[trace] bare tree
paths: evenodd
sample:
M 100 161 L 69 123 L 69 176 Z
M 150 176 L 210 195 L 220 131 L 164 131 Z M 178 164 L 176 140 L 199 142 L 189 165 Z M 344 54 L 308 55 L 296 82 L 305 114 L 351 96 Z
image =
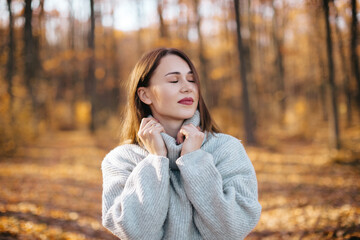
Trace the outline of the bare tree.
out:
M 37 39 L 35 39 L 33 35 L 32 22 L 32 0 L 25 0 L 25 8 L 24 15 L 25 19 L 23 39 L 24 43 L 24 66 L 25 64 L 24 78 L 27 89 L 30 96 L 35 120 L 34 125 L 35 131 L 37 131 L 36 123 L 37 113 L 37 102 L 35 90 L 36 82 L 36 75 L 39 70 L 40 66 L 39 62 L 38 49 L 39 48 L 38 44 Z
M 13 91 L 12 89 L 13 85 L 12 80 L 15 68 L 15 62 L 14 55 L 15 49 L 14 28 L 14 21 L 11 9 L 11 0 L 7 0 L 7 3 L 9 15 L 9 30 L 8 49 L 7 70 L 6 77 L 8 85 L 8 86 L 7 90 L 10 97 L 10 111 L 12 111 L 13 97 L 14 99 Z
M 25 19 L 24 30 L 24 49 L 25 71 L 25 79 L 28 90 L 33 100 L 33 92 L 32 81 L 34 81 L 33 77 L 34 77 L 35 70 L 33 67 L 33 61 L 34 52 L 33 54 L 34 48 L 34 41 L 32 33 L 32 10 L 31 6 L 32 0 L 25 0 L 25 8 L 24 15 Z M 34 102 L 33 105 L 35 104 Z
M 211 108 L 214 104 L 211 97 L 211 88 L 209 83 L 208 66 L 208 61 L 205 56 L 205 49 L 204 42 L 201 30 L 202 17 L 200 13 L 199 2 L 199 0 L 194 0 L 194 7 L 196 15 L 196 22 L 198 37 L 198 48 L 199 52 L 200 68 L 200 78 L 203 83 L 203 89 L 205 94 L 205 98 L 208 105 Z
M 120 77 L 121 67 L 118 56 L 118 51 L 119 47 L 118 46 L 118 42 L 115 35 L 115 13 L 113 10 L 112 15 L 113 20 L 112 39 L 112 43 L 114 51 L 111 56 L 112 56 L 113 70 L 112 68 L 114 80 L 115 82 L 113 90 L 112 89 L 113 105 L 112 103 L 113 110 L 117 110 L 118 106 L 119 106 L 122 95 L 122 90 L 120 87 Z M 114 1 L 114 5 L 115 3 L 117 1 Z
M 312 2 L 308 1 L 308 6 L 307 11 L 311 12 L 309 13 L 312 29 L 310 33 L 310 37 L 312 42 L 311 47 L 312 45 L 315 58 L 317 62 L 317 68 L 319 72 L 318 79 L 319 85 L 318 83 L 319 100 L 320 108 L 322 115 L 322 121 L 328 121 L 329 116 L 326 98 L 326 87 L 327 83 L 326 79 L 328 74 L 326 72 L 327 68 L 326 67 L 326 57 L 324 53 L 323 42 L 322 42 L 325 37 L 325 30 L 326 30 L 323 26 L 325 19 L 322 15 L 324 15 L 324 13 L 322 5 L 323 5 L 321 1 L 316 1 Z
M 283 56 L 282 51 L 283 45 L 283 41 L 282 30 L 281 32 L 279 28 L 278 16 L 279 18 L 277 9 L 274 5 L 274 0 L 272 0 L 272 7 L 274 12 L 273 17 L 273 26 L 272 24 L 273 29 L 272 34 L 273 32 L 273 39 L 274 47 L 276 58 L 275 63 L 277 71 L 277 90 L 279 94 L 280 92 L 280 98 L 279 102 L 280 106 L 280 116 L 281 122 L 280 120 L 281 123 L 284 119 L 286 108 L 285 88 L 284 73 Z
M 357 46 L 357 30 L 358 26 L 357 21 L 357 1 L 355 0 L 351 0 L 352 12 L 351 34 L 351 48 L 350 50 L 351 54 L 352 70 L 357 83 L 357 103 L 360 109 L 360 77 L 359 60 L 356 52 Z
M 240 62 L 240 70 L 242 86 L 242 99 L 244 115 L 244 125 L 246 137 L 248 144 L 256 144 L 256 141 L 254 133 L 254 127 L 255 129 L 249 98 L 250 100 L 249 94 L 247 80 L 246 59 L 245 58 L 242 40 L 241 31 L 241 23 L 240 18 L 241 20 L 239 5 L 239 0 L 234 0 L 235 15 L 236 19 L 237 37 L 238 54 Z
M 136 3 L 137 11 L 138 28 L 137 35 L 137 51 L 139 58 L 143 53 L 143 44 L 142 37 L 143 33 L 142 24 L 143 14 L 142 7 L 143 3 L 142 0 L 136 0 L 135 3 Z
M 339 52 L 342 71 L 344 96 L 346 100 L 347 112 L 347 126 L 350 126 L 352 121 L 351 99 L 350 80 L 348 68 L 348 67 L 344 51 L 344 43 L 343 43 L 341 31 L 339 27 L 339 20 L 340 18 L 337 11 L 336 7 L 334 5 L 334 7 L 336 14 L 336 21 L 335 28 L 338 41 Z
M 333 60 L 331 30 L 329 20 L 329 0 L 323 0 L 323 8 L 325 13 L 326 33 L 327 56 L 328 62 L 328 81 L 329 79 L 328 85 L 330 97 L 330 103 L 329 103 L 331 110 L 331 121 L 330 128 L 332 132 L 332 143 L 336 149 L 340 149 L 339 123 L 338 116 L 338 112 L 336 98 L 336 89 L 334 75 L 334 65 Z
M 168 33 L 163 17 L 164 0 L 157 0 L 157 10 L 159 19 L 160 29 L 160 38 L 166 38 L 168 37 Z
M 91 109 L 91 118 L 90 129 L 93 133 L 94 132 L 96 127 L 95 125 L 96 105 L 96 89 L 95 68 L 95 23 L 94 4 L 94 0 L 90 0 L 90 8 L 91 12 L 90 19 L 90 28 L 88 40 L 88 46 L 91 54 L 90 56 L 88 68 L 88 76 L 87 81 L 89 85 L 88 84 L 88 89 L 90 93 Z

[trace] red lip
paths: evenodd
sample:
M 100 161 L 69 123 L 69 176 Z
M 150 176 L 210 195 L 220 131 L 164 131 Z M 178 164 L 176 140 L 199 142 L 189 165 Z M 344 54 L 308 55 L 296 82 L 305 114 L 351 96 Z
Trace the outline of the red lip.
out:
M 192 105 L 194 101 L 193 98 L 187 97 L 185 98 L 184 98 L 179 101 L 178 102 L 178 103 L 186 105 Z

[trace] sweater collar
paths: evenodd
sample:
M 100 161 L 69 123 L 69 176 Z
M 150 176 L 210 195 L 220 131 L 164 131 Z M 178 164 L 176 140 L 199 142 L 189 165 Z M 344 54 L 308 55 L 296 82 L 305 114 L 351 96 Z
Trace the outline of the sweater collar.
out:
M 167 156 L 170 161 L 169 160 L 170 165 L 169 163 L 170 168 L 174 170 L 178 170 L 178 168 L 175 162 L 180 156 L 183 143 L 179 144 L 176 143 L 176 139 L 164 132 L 161 133 L 162 136 L 167 149 Z M 193 124 L 197 128 L 200 124 L 200 113 L 197 109 L 194 114 L 191 118 L 187 119 L 183 122 L 182 126 L 190 124 Z

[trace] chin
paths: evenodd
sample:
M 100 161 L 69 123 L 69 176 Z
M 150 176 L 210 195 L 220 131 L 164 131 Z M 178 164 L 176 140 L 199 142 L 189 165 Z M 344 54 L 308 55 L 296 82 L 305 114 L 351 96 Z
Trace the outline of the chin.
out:
M 180 117 L 178 118 L 184 119 L 188 119 L 192 117 L 195 113 L 196 109 L 190 109 L 188 110 L 183 110 L 179 111 L 177 115 Z
M 174 108 L 170 108 L 164 109 L 160 112 L 156 111 L 152 111 L 153 115 L 160 117 L 162 116 L 163 117 L 168 119 L 172 119 L 183 120 L 191 118 L 195 114 L 196 110 L 196 108 L 178 108 L 172 107 Z

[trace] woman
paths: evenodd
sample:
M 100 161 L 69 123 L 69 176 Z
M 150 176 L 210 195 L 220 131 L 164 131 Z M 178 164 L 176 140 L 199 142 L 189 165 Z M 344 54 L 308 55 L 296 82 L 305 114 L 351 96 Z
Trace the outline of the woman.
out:
M 220 133 L 212 120 L 201 95 L 198 76 L 194 66 L 188 57 L 178 49 L 158 48 L 144 55 L 136 65 L 131 75 L 128 88 L 129 94 L 126 117 L 123 125 L 122 144 L 111 151 L 102 162 L 103 180 L 103 225 L 121 239 L 236 239 L 243 239 L 256 225 L 260 217 L 261 207 L 258 201 L 257 182 L 254 169 L 240 141 L 231 136 Z

